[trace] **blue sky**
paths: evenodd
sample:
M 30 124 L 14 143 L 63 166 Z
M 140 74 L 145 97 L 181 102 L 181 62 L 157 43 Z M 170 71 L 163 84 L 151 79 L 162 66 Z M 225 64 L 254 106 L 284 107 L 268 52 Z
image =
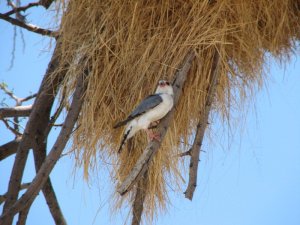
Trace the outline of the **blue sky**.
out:
M 170 192 L 171 205 L 166 214 L 160 214 L 155 224 L 160 225 L 171 224 L 175 225 L 184 224 L 196 225 L 200 224 L 211 225 L 279 225 L 283 224 L 300 225 L 300 95 L 300 64 L 298 55 L 292 57 L 285 70 L 279 67 L 274 61 L 270 61 L 269 81 L 266 87 L 255 96 L 255 109 L 250 108 L 242 128 L 236 128 L 234 139 L 227 140 L 226 135 L 222 138 L 210 141 L 206 137 L 203 149 L 207 150 L 201 157 L 198 186 L 192 203 L 180 193 Z M 110 209 L 111 187 L 108 183 L 108 175 L 104 173 L 105 169 L 87 185 L 83 180 L 80 173 L 74 176 L 73 171 L 73 160 L 68 157 L 63 157 L 56 166 L 51 176 L 60 203 L 68 224 L 77 225 L 102 224 L 123 224 L 128 219 L 126 210 L 120 214 L 110 215 Z M 24 53 L 18 28 L 14 67 L 8 71 L 11 57 L 13 30 L 12 26 L 0 20 L 1 35 L 0 40 L 0 82 L 5 81 L 12 90 L 20 97 L 24 97 L 32 92 L 36 92 L 48 64 L 52 52 L 47 52 L 49 40 L 23 30 L 26 46 Z M 28 225 L 39 225 L 43 217 L 43 225 L 54 224 L 41 193 L 29 214 Z M 8 159 L 0 163 L 0 193 L 5 193 L 14 155 Z M 23 181 L 28 183 L 34 175 L 34 169 L 31 154 Z M 0 122 L 0 145 L 13 138 Z M 211 137 L 215 137 L 220 125 L 216 122 L 212 121 Z M 0 91 L 0 100 L 6 96 Z M 42 14 L 31 18 L 40 19 Z

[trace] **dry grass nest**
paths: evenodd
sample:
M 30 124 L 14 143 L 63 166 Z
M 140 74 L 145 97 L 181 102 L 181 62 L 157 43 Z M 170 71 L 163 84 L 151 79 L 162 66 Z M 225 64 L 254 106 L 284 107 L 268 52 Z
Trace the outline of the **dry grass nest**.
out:
M 213 54 L 216 49 L 220 55 L 219 71 L 220 76 L 212 109 L 222 115 L 224 119 L 228 118 L 231 107 L 238 107 L 263 84 L 265 79 L 263 70 L 266 54 L 282 60 L 292 52 L 300 35 L 300 1 L 292 0 L 221 0 L 186 1 L 178 0 L 146 1 L 132 0 L 122 1 L 77 0 L 70 1 L 62 21 L 60 39 L 60 66 L 54 74 L 68 67 L 68 71 L 64 79 L 62 93 L 68 97 L 72 95 L 77 78 L 85 69 L 89 74 L 87 80 L 88 84 L 83 106 L 78 122 L 78 128 L 73 136 L 73 146 L 76 157 L 77 166 L 82 166 L 86 175 L 95 168 L 99 160 L 105 159 L 110 161 L 113 182 L 121 182 L 129 172 L 147 144 L 146 136 L 142 131 L 130 141 L 131 150 L 125 148 L 119 156 L 116 152 L 122 136 L 122 129 L 114 130 L 112 125 L 126 117 L 141 99 L 153 92 L 160 79 L 172 80 L 175 73 L 188 51 L 193 50 L 196 56 L 184 87 L 183 93 L 177 106 L 175 116 L 161 147 L 150 166 L 147 178 L 147 193 L 144 210 L 150 217 L 156 213 L 155 209 L 164 209 L 168 203 L 167 184 L 180 187 L 183 180 L 181 159 L 176 155 L 184 150 L 189 139 L 195 130 L 195 126 L 205 102 Z M 125 200 L 132 201 L 134 196 L 133 191 L 124 198 L 118 198 L 118 204 Z

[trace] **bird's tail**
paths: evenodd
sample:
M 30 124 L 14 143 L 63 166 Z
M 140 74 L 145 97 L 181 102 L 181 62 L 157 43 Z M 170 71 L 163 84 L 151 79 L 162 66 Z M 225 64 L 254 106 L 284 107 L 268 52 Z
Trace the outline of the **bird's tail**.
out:
M 126 141 L 128 136 L 129 136 L 130 133 L 132 129 L 132 126 L 130 126 L 130 127 L 124 134 L 122 141 L 118 150 L 118 154 L 120 154 L 124 144 L 125 144 Z

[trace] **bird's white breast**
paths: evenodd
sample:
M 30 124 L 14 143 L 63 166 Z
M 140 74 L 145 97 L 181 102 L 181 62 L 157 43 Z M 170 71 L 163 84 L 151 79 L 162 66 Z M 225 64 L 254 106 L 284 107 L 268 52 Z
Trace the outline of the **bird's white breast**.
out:
M 160 104 L 153 108 L 149 110 L 145 113 L 129 122 L 126 127 L 125 134 L 129 129 L 130 131 L 128 138 L 130 138 L 138 131 L 142 129 L 147 129 L 150 125 L 153 122 L 161 119 L 172 109 L 174 102 L 173 97 L 174 96 L 166 93 L 161 93 L 160 96 L 162 97 L 162 101 Z
M 139 117 L 137 122 L 142 129 L 147 129 L 152 122 L 162 119 L 171 109 L 173 106 L 173 96 L 172 96 L 168 94 L 161 94 L 163 101 L 158 105 L 141 116 Z

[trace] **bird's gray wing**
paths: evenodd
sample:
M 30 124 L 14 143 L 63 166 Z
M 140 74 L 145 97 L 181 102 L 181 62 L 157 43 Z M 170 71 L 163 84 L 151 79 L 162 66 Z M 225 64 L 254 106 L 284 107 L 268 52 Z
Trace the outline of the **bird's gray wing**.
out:
M 124 125 L 128 122 L 141 115 L 160 104 L 163 100 L 160 94 L 152 94 L 154 95 L 150 95 L 141 102 L 133 111 L 128 117 L 127 119 L 118 123 L 113 127 L 116 128 L 117 128 Z
M 134 110 L 129 116 L 130 117 L 134 118 L 143 114 L 149 110 L 155 107 L 160 104 L 163 100 L 160 94 L 153 94 L 144 99 Z

